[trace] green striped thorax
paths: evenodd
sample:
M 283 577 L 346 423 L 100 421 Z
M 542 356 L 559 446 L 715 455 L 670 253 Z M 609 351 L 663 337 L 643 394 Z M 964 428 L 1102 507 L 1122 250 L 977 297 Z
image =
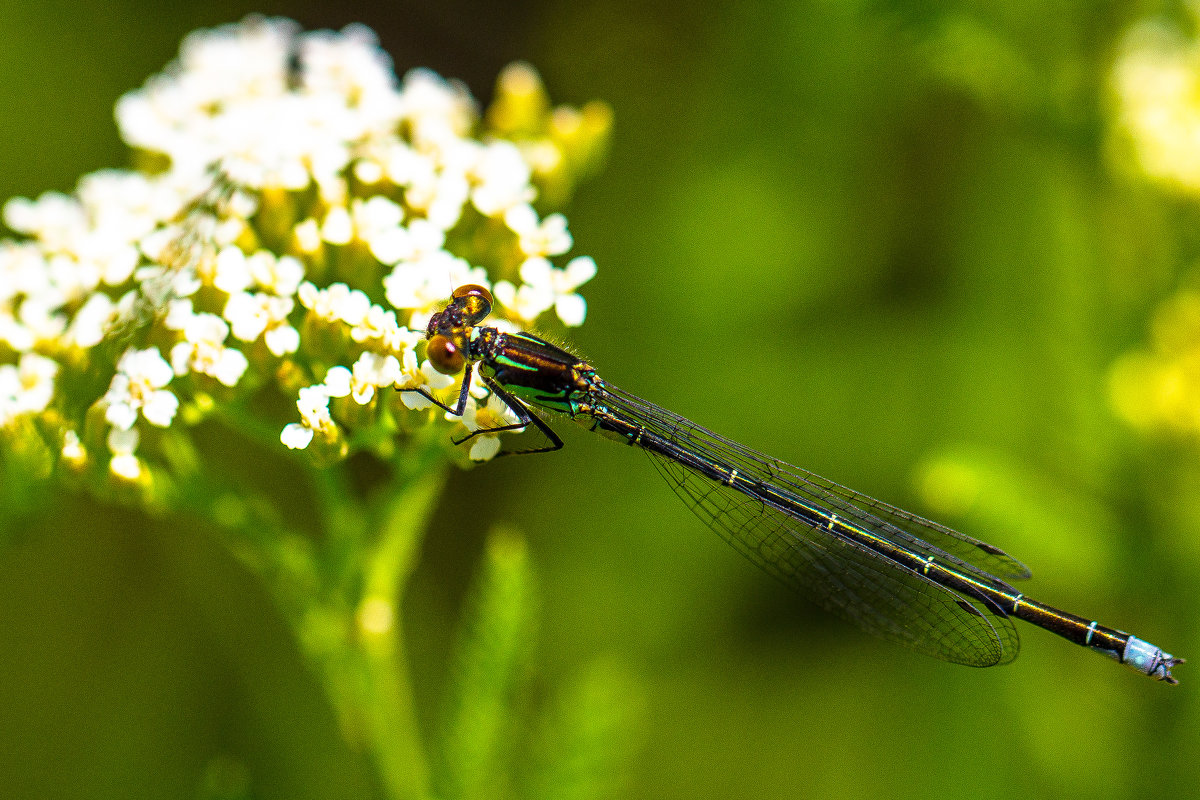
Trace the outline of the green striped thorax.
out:
M 574 417 L 591 413 L 589 399 L 600 382 L 592 367 L 565 350 L 529 333 L 506 333 L 492 327 L 480 327 L 481 323 L 493 309 L 493 297 L 485 287 L 467 284 L 454 290 L 449 306 L 431 317 L 427 330 L 427 356 L 435 369 L 446 375 L 459 375 L 471 364 L 479 364 L 484 378 L 494 381 L 522 400 L 544 409 L 567 414 Z

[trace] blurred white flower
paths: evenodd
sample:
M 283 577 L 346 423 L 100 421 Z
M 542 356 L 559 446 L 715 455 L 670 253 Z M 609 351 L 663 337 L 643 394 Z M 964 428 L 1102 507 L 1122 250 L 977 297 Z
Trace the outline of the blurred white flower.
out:
M 300 343 L 299 333 L 288 321 L 295 304 L 292 298 L 263 293 L 240 292 L 229 297 L 222 314 L 229 323 L 233 336 L 241 341 L 254 342 L 262 335 L 269 352 L 278 357 L 297 351 Z
M 23 353 L 17 365 L 0 365 L 0 427 L 5 427 L 18 415 L 41 412 L 46 409 L 53 397 L 59 366 L 56 361 L 34 353 Z
M 415 260 L 401 261 L 383 279 L 386 300 L 395 308 L 405 310 L 427 309 L 445 302 L 453 288 L 464 284 L 491 285 L 485 269 L 478 267 L 472 267 L 466 260 L 452 255 L 444 250 L 437 250 Z
M 401 261 L 417 262 L 441 252 L 445 242 L 445 232 L 427 220 L 418 218 L 413 220 L 406 226 L 397 226 L 380 231 L 369 243 L 373 255 L 383 264 L 394 265 Z
M 329 411 L 329 401 L 331 397 L 328 385 L 319 384 L 299 389 L 296 405 L 301 415 L 301 422 L 287 424 L 281 434 L 281 442 L 290 449 L 304 449 L 310 444 L 317 432 L 327 433 L 336 428 Z M 348 375 L 349 371 L 342 367 L 334 368 L 343 371 Z
M 229 388 L 236 385 L 248 367 L 248 360 L 238 349 L 224 345 L 231 330 L 225 320 L 214 314 L 201 313 L 197 314 L 176 314 L 167 322 L 167 326 L 181 331 L 184 339 L 173 346 L 170 352 L 171 365 L 176 375 L 181 376 L 193 372 L 210 376 Z M 180 308 L 182 302 L 175 305 Z
M 376 388 L 392 385 L 400 376 L 400 363 L 394 355 L 382 355 L 370 352 L 363 352 L 355 362 L 351 370 L 350 395 L 355 402 L 361 405 L 368 403 L 374 397 Z
M 353 220 L 348 209 L 342 206 L 334 206 L 329 209 L 321 226 L 321 238 L 330 244 L 341 245 L 347 244 L 352 240 L 354 233 Z
M 65 339 L 72 345 L 85 350 L 95 346 L 101 342 L 111 323 L 115 320 L 117 309 L 115 303 L 105 294 L 98 292 L 88 297 L 76 313 L 64 335 Z
M 115 427 L 125 431 L 132 428 L 139 414 L 150 423 L 159 427 L 170 426 L 178 408 L 178 398 L 170 391 L 163 388 L 170 382 L 174 374 L 170 364 L 163 359 L 157 347 L 142 350 L 131 349 L 123 355 L 117 365 L 117 370 L 103 399 L 107 406 L 104 418 Z
M 106 442 L 111 454 L 109 464 L 110 470 L 113 474 L 130 481 L 136 480 L 141 474 L 142 466 L 135 453 L 140 440 L 140 434 L 136 428 L 123 429 L 118 427 L 112 427 L 106 438 Z
M 536 193 L 530 185 L 531 169 L 517 146 L 508 141 L 495 141 L 482 148 L 472 173 L 476 183 L 471 192 L 471 200 L 478 211 L 488 217 L 498 217 L 504 215 L 508 210 L 518 206 L 525 206 L 534 200 Z
M 350 337 L 355 343 L 366 344 L 392 354 L 398 354 L 413 347 L 425 338 L 424 333 L 411 330 L 399 324 L 395 311 L 386 309 L 377 305 L 372 305 L 359 324 L 350 329 Z
M 319 289 L 313 284 L 306 281 L 299 286 L 298 295 L 302 306 L 309 309 L 317 318 L 329 321 L 339 321 L 355 327 L 362 323 L 372 305 L 367 295 L 360 290 L 352 289 L 344 283 L 335 283 L 325 289 Z
M 586 300 L 575 290 L 596 275 L 595 261 L 589 257 L 583 256 L 572 259 L 564 269 L 555 268 L 547 259 L 535 257 L 527 259 L 521 266 L 520 275 L 524 282 L 519 288 L 506 281 L 498 282 L 495 287 L 495 298 L 522 318 L 531 321 L 553 306 L 562 323 L 574 327 L 582 324 L 586 316 Z
M 567 252 L 573 244 L 573 239 L 568 231 L 566 218 L 561 214 L 551 214 L 540 222 L 534 209 L 526 203 L 509 208 L 504 215 L 506 225 L 518 236 L 520 249 L 528 256 L 548 256 L 557 255 Z
M 371 246 L 375 239 L 393 230 L 398 229 L 404 219 L 404 209 L 390 198 L 380 195 L 375 195 L 365 200 L 356 198 L 350 205 L 350 215 L 356 237 Z
M 83 465 L 87 459 L 87 454 L 77 433 L 73 430 L 64 430 L 61 451 L 61 455 L 63 460 L 75 466 Z M 109 432 L 115 431 L 120 429 L 111 428 Z

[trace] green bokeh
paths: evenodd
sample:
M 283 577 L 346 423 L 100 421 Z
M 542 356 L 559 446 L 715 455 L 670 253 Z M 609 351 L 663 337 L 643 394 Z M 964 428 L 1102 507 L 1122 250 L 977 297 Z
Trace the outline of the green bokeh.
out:
M 125 0 L 0 6 L 0 196 L 70 189 L 81 173 L 125 162 L 110 111 L 117 96 L 164 65 L 188 30 L 261 12 L 289 14 L 311 28 L 363 21 L 375 28 L 401 71 L 418 64 L 464 80 L 482 98 L 502 65 L 519 58 L 537 65 L 557 102 L 609 101 L 617 123 L 608 168 L 567 209 L 578 252 L 595 256 L 601 272 L 586 288 L 590 318 L 571 340 L 610 380 L 742 442 L 908 508 L 934 514 L 1017 555 L 1033 567 L 1030 595 L 1132 631 L 1181 655 L 1200 654 L 1195 588 L 1200 580 L 1200 453 L 1192 446 L 1149 440 L 1126 429 L 1108 408 L 1105 380 L 1114 359 L 1143 340 L 1150 313 L 1197 255 L 1198 203 L 1168 196 L 1114 171 L 1106 158 L 1106 76 L 1121 32 L 1153 3 L 794 2 L 707 4 L 580 3 L 170 4 Z M 486 531 L 499 521 L 525 532 L 540 594 L 538 663 L 552 677 L 602 656 L 636 676 L 644 725 L 621 785 L 627 798 L 1192 796 L 1200 778 L 1200 678 L 1180 668 L 1181 687 L 1159 686 L 1025 625 L 1023 655 L 1009 667 L 978 671 L 935 662 L 873 640 L 804 606 L 740 559 L 687 512 L 640 454 L 570 428 L 563 453 L 500 462 L 454 476 L 410 589 L 405 620 L 421 721 L 431 737 L 456 617 Z M 0 588 L 0 797 L 196 797 L 203 781 L 260 798 L 375 797 L 379 787 L 365 760 L 348 748 L 263 591 L 207 533 L 168 519 L 148 521 L 68 497 L 43 506 L 6 509 Z M 921 489 L 943 474 L 967 475 L 970 496 Z

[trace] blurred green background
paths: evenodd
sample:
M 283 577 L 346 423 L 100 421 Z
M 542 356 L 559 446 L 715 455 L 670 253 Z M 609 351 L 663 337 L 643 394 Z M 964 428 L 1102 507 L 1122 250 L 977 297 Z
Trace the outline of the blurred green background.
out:
M 115 99 L 167 63 L 186 32 L 259 12 L 291 16 L 310 28 L 367 22 L 403 71 L 421 65 L 463 80 L 485 100 L 502 65 L 523 58 L 539 68 L 555 102 L 608 101 L 616 113 L 609 167 L 566 208 L 578 252 L 595 256 L 601 272 L 586 288 L 590 318 L 570 339 L 611 381 L 746 444 L 987 539 L 1032 565 L 1030 595 L 1135 633 L 1178 654 L 1200 656 L 1196 591 L 1200 573 L 1200 452 L 1193 441 L 1132 431 L 1112 412 L 1107 387 L 1113 362 L 1146 341 L 1154 309 L 1179 288 L 1200 250 L 1200 202 L 1162 191 L 1115 166 L 1109 150 L 1109 73 L 1123 32 L 1159 4 L 1068 2 L 489 3 L 49 2 L 0 5 L 0 197 L 70 189 L 82 173 L 127 162 L 110 113 Z M 626 677 L 633 728 L 615 796 L 644 798 L 1193 796 L 1200 776 L 1200 678 L 1183 666 L 1179 688 L 1155 684 L 1027 625 L 1017 662 L 987 671 L 946 665 L 874 640 L 805 606 L 741 559 L 684 509 L 644 456 L 569 427 L 562 453 L 507 460 L 453 476 L 408 594 L 404 623 L 422 724 L 434 725 L 454 623 L 487 529 L 498 520 L 525 532 L 539 581 L 538 670 L 551 682 L 599 658 Z M 365 759 L 349 750 L 262 587 L 204 532 L 65 496 L 7 509 L 0 567 L 0 797 L 191 798 L 248 782 L 258 798 L 376 797 L 377 784 Z

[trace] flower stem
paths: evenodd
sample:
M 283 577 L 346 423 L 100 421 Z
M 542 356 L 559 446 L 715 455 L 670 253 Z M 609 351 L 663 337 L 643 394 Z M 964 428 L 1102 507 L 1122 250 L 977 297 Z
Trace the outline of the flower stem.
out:
M 355 611 L 356 637 L 354 641 L 362 670 L 360 703 L 378 770 L 393 798 L 421 798 L 429 796 L 428 768 L 416 724 L 412 692 L 408 679 L 401 625 L 401 594 L 414 565 L 421 538 L 445 480 L 445 466 L 437 466 L 420 473 L 386 504 L 377 542 L 365 555 L 362 595 Z

